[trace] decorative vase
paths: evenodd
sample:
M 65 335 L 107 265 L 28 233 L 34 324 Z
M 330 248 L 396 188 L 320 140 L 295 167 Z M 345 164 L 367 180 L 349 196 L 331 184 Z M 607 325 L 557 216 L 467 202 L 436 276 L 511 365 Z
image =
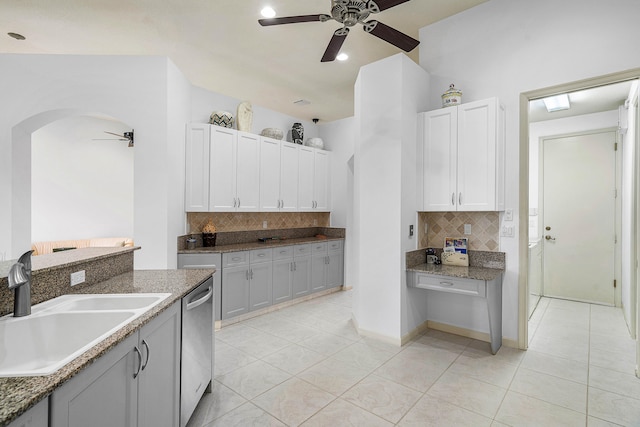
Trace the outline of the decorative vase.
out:
M 305 145 L 314 148 L 323 149 L 324 147 L 323 139 L 315 137 L 317 138 L 308 138 L 306 142 L 305 141 Z
M 213 247 L 216 245 L 216 241 L 217 233 L 202 233 L 203 241 L 203 246 L 206 247 Z
M 233 116 L 231 113 L 224 111 L 216 111 L 211 114 L 210 119 L 210 123 L 219 126 L 227 128 L 233 128 Z
M 249 101 L 244 101 L 238 105 L 236 121 L 237 125 L 237 129 L 240 131 L 251 132 L 252 124 L 252 106 Z
M 303 144 L 304 136 L 304 128 L 301 123 L 294 123 L 292 127 L 292 142 L 302 145 Z
M 454 87 L 454 84 L 451 84 L 446 92 L 441 96 L 442 98 L 443 107 L 447 107 L 454 106 L 461 104 L 462 98 L 462 91 Z
M 279 140 L 282 140 L 284 135 L 282 130 L 277 128 L 266 128 L 262 130 L 261 135 L 267 137 Z

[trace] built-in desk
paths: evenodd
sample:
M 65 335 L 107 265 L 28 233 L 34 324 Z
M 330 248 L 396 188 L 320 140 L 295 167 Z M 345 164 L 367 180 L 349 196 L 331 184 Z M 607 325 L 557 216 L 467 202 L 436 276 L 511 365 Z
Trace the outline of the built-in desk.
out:
M 496 253 L 497 262 L 493 257 L 493 253 L 483 252 L 474 254 L 470 252 L 470 258 L 471 266 L 467 267 L 441 265 L 422 263 L 413 265 L 416 259 L 421 260 L 423 249 L 407 254 L 407 286 L 429 291 L 453 293 L 473 298 L 480 298 L 486 301 L 491 349 L 492 353 L 496 354 L 502 344 L 502 278 L 504 270 L 504 253 Z

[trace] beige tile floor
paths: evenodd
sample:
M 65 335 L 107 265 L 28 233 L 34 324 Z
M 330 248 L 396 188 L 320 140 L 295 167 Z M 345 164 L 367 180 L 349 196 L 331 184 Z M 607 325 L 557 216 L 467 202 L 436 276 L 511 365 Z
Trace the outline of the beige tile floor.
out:
M 487 343 L 431 330 L 401 348 L 358 336 L 351 324 L 351 292 L 346 290 L 226 327 L 216 333 L 216 357 L 213 392 L 203 397 L 187 427 L 241 426 L 586 426 L 640 425 L 640 380 L 634 376 L 635 344 L 630 338 L 620 309 L 553 299 L 542 299 L 530 322 L 530 349 L 525 352 L 504 347 L 493 357 Z

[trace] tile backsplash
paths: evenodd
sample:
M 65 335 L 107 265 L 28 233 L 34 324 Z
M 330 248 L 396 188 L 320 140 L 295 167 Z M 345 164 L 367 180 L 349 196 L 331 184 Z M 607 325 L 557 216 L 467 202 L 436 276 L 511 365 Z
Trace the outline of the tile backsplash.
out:
M 430 247 L 442 248 L 446 237 L 464 237 L 468 238 L 469 249 L 477 251 L 499 251 L 499 212 L 418 212 L 418 240 L 421 248 Z M 464 235 L 464 224 L 471 224 L 471 235 Z M 428 230 L 425 235 L 425 223 Z
M 330 227 L 330 213 L 326 212 L 292 212 L 288 213 L 274 212 L 220 212 L 212 213 L 210 212 L 198 213 L 191 212 L 187 214 L 188 227 L 189 225 L 188 233 L 200 233 L 204 225 L 211 219 L 219 232 L 263 230 L 263 222 L 267 221 L 267 229 L 303 228 L 304 227 Z

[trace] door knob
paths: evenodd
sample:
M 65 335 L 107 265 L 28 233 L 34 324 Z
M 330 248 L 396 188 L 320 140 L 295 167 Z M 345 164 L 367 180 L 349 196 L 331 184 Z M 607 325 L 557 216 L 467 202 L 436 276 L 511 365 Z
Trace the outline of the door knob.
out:
M 550 241 L 554 241 L 557 240 L 549 235 L 547 235 L 546 234 L 545 239 Z

